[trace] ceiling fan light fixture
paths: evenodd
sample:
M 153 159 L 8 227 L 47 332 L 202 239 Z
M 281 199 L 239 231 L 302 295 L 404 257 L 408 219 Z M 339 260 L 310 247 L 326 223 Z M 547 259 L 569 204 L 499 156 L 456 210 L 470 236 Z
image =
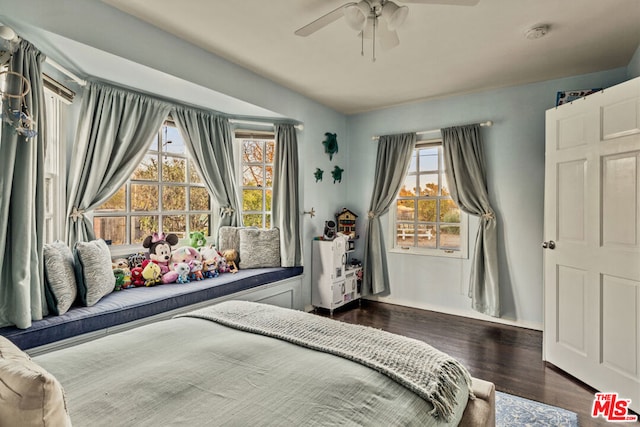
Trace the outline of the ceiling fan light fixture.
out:
M 347 22 L 349 26 L 353 29 L 357 31 L 362 31 L 366 25 L 368 16 L 370 12 L 370 6 L 366 1 L 362 0 L 356 4 L 350 5 L 344 8 L 344 15 Z
M 399 6 L 391 1 L 387 1 L 382 7 L 382 17 L 386 20 L 388 29 L 391 31 L 394 31 L 402 25 L 406 19 L 409 10 L 407 6 Z

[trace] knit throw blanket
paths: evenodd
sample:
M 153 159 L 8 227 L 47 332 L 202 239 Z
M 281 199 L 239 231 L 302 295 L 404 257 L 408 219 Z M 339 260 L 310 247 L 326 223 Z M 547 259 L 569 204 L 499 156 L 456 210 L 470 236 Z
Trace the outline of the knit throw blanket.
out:
M 431 415 L 450 421 L 454 411 L 456 393 L 459 389 L 458 384 L 467 384 L 470 398 L 475 398 L 471 391 L 471 379 L 467 370 L 455 359 L 423 342 L 365 326 L 349 324 L 307 313 L 263 304 L 243 301 L 227 301 L 216 305 L 181 315 L 176 317 L 194 317 L 210 320 L 226 326 L 283 340 L 305 347 L 339 356 L 359 363 L 380 372 L 406 387 L 433 405 Z

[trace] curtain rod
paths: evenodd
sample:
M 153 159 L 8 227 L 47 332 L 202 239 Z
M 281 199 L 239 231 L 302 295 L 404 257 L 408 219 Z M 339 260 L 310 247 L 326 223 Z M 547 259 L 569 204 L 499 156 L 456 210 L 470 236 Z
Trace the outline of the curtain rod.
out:
M 49 57 L 47 57 L 45 61 L 47 63 L 69 77 L 81 86 L 85 86 L 87 85 L 87 81 L 82 79 Z
M 435 132 L 439 131 L 443 128 L 437 128 L 439 129 L 434 129 L 422 131 L 415 132 L 417 136 L 418 135 L 426 134 Z M 478 124 L 482 127 L 490 127 L 493 125 L 493 121 L 490 120 L 482 122 L 476 124 Z M 374 136 L 373 135 L 372 140 L 376 141 L 379 140 L 380 136 Z
M 229 122 L 235 124 L 242 124 L 272 127 L 274 126 L 274 123 L 267 122 L 253 121 L 237 119 L 229 119 Z M 302 131 L 304 129 L 304 125 L 302 124 L 297 124 L 293 126 L 298 130 Z

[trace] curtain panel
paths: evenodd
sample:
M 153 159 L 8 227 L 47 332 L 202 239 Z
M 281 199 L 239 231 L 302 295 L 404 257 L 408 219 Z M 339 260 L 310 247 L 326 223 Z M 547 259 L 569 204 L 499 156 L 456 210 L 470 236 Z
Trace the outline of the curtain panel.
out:
M 397 135 L 381 136 L 379 140 L 374 178 L 374 185 L 368 215 L 367 232 L 364 242 L 363 277 L 362 295 L 378 294 L 389 290 L 389 280 L 386 254 L 387 250 L 384 240 L 380 216 L 388 212 L 396 197 L 403 183 L 415 147 L 416 139 L 416 133 L 406 133 Z
M 38 320 L 48 313 L 44 296 L 43 262 L 44 196 L 44 162 L 46 138 L 46 125 L 41 65 L 46 57 L 28 41 L 22 40 L 10 60 L 10 70 L 23 76 L 30 84 L 30 91 L 22 98 L 4 97 L 3 106 L 11 110 L 22 111 L 22 106 L 26 107 L 38 133 L 35 137 L 28 138 L 18 133 L 12 125 L 3 120 L 0 145 L 0 325 L 14 324 L 19 328 L 29 328 L 33 320 Z M 25 93 L 20 79 L 9 78 L 4 93 L 15 94 Z
M 472 301 L 472 308 L 477 311 L 495 317 L 500 317 L 499 281 L 498 272 L 497 237 L 497 223 L 495 214 L 489 202 L 486 180 L 486 171 L 479 124 L 456 127 L 442 129 L 445 171 L 452 198 L 461 210 L 471 215 L 480 217 L 480 224 L 475 242 L 472 260 L 469 288 L 469 296 Z
M 217 115 L 193 109 L 182 107 L 175 107 L 171 114 L 184 140 L 190 156 L 206 186 L 212 194 L 216 203 L 220 207 L 219 214 L 218 228 L 222 226 L 242 226 L 240 212 L 233 153 L 233 137 L 228 119 Z M 214 235 L 217 242 L 217 229 Z
M 285 267 L 302 266 L 302 248 L 300 228 L 299 199 L 298 177 L 299 173 L 297 140 L 296 129 L 292 124 L 275 124 L 275 136 L 276 142 L 274 164 L 272 211 L 273 215 L 273 226 L 279 228 L 280 232 L 281 265 Z
M 127 180 L 145 156 L 149 144 L 171 110 L 170 104 L 142 95 L 99 83 L 92 82 L 88 84 L 83 97 L 82 112 L 78 127 L 67 183 L 68 198 L 67 211 L 66 236 L 67 244 L 72 247 L 78 241 L 89 241 L 94 239 L 93 224 L 84 214 L 93 210 L 109 199 Z

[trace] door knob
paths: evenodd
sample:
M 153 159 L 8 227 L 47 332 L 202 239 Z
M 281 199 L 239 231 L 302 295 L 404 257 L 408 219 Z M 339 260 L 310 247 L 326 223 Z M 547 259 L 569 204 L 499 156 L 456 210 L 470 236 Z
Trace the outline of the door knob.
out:
M 551 249 L 551 250 L 555 249 L 556 245 L 556 243 L 552 240 L 551 240 L 547 242 L 546 241 L 542 243 L 542 247 L 545 249 Z

